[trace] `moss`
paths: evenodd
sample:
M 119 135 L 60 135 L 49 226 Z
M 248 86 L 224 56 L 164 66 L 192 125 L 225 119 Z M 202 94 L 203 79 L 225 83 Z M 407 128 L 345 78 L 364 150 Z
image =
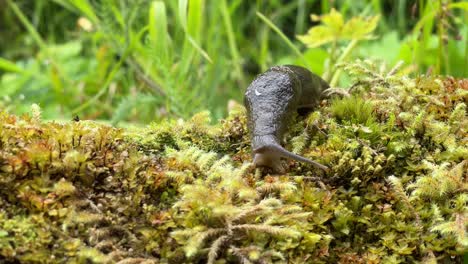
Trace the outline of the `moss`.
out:
M 73 263 L 195 263 L 203 262 L 292 263 L 406 263 L 426 261 L 461 262 L 463 253 L 468 249 L 467 230 L 467 124 L 466 111 L 468 81 L 445 78 L 424 77 L 409 79 L 403 76 L 376 74 L 359 66 L 350 65 L 356 83 L 350 91 L 351 97 L 324 101 L 320 110 L 305 116 L 298 116 L 285 144 L 294 151 L 328 165 L 332 170 L 324 176 L 308 165 L 289 161 L 289 173 L 285 175 L 269 175 L 250 166 L 251 156 L 244 109 L 237 105 L 227 118 L 212 126 L 208 112 L 200 113 L 188 121 L 172 120 L 152 124 L 146 128 L 120 129 L 88 121 L 61 123 L 41 121 L 40 109 L 35 105 L 30 116 L 17 117 L 0 111 L 0 262 Z
M 373 114 L 372 116 L 373 109 L 371 103 L 367 102 L 360 96 L 352 96 L 339 100 L 333 100 L 330 109 L 334 118 L 341 122 L 345 121 L 348 122 L 361 124 L 365 124 L 369 123 L 373 121 Z

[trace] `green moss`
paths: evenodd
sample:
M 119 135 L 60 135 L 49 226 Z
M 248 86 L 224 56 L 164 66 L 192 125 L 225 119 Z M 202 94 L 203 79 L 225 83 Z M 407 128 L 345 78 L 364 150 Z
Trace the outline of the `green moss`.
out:
M 347 97 L 340 100 L 333 100 L 330 109 L 332 114 L 338 121 L 343 122 L 343 121 L 361 124 L 365 124 L 364 125 L 373 121 L 373 114 L 372 116 L 373 109 L 372 105 L 368 102 L 365 101 L 362 97 L 358 96 L 350 96 L 352 97 Z
M 403 76 L 379 75 L 354 67 L 350 74 L 357 80 L 349 97 L 325 102 L 319 110 L 304 117 L 299 116 L 286 139 L 286 146 L 296 152 L 328 165 L 332 170 L 323 176 L 313 168 L 290 160 L 287 175 L 267 175 L 260 169 L 252 169 L 249 141 L 244 108 L 236 106 L 228 118 L 211 126 L 209 113 L 203 112 L 186 121 L 172 120 L 152 124 L 146 128 L 120 129 L 88 121 L 61 123 L 41 121 L 39 108 L 34 106 L 31 116 L 18 117 L 0 111 L 0 262 L 103 263 L 160 263 L 234 262 L 261 263 L 367 263 L 406 263 L 426 261 L 460 261 L 468 248 L 467 233 L 467 132 L 466 104 L 468 80 L 421 78 L 413 80 Z

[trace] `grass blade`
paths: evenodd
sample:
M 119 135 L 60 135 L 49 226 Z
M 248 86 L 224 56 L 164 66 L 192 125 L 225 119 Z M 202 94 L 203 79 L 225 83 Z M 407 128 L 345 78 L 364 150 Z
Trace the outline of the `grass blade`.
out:
M 201 34 L 203 22 L 202 15 L 203 17 L 203 7 L 204 1 L 202 0 L 191 0 L 188 7 L 187 24 L 187 31 L 193 38 L 197 43 L 198 41 L 199 43 Z
M 155 49 L 156 53 L 158 56 L 159 62 L 166 66 L 165 68 L 169 67 L 168 44 L 167 16 L 166 8 L 165 4 L 161 1 L 152 1 L 149 12 L 149 26 L 148 24 L 150 43 Z
M 288 38 L 273 22 L 266 17 L 261 13 L 260 12 L 256 12 L 257 16 L 275 32 L 280 36 L 280 37 L 291 49 L 301 60 L 306 66 L 310 68 L 308 62 L 304 57 L 302 53 Z
M 185 40 L 183 48 L 181 67 L 180 75 L 187 75 L 190 67 L 194 59 L 195 51 L 196 51 L 206 60 L 211 63 L 214 63 L 207 52 L 203 49 L 199 43 L 201 42 L 200 39 L 202 29 L 203 21 L 203 13 L 204 9 L 203 6 L 204 0 L 191 0 L 189 5 L 186 0 L 180 0 L 178 8 L 180 18 L 185 35 Z
M 8 4 L 10 5 L 12 9 L 15 14 L 16 15 L 32 37 L 38 46 L 45 51 L 47 51 L 47 46 L 46 44 L 38 32 L 32 24 L 27 18 L 17 5 L 12 1 L 11 0 L 7 0 Z
M 468 11 L 468 2 L 459 2 L 457 3 L 450 3 L 448 6 L 448 8 L 452 9 L 453 8 L 457 8 L 462 9 L 466 11 Z
M 221 0 L 220 9 L 221 7 L 221 13 L 228 38 L 228 42 L 230 51 L 233 62 L 233 66 L 238 79 L 240 83 L 239 83 L 242 88 L 245 86 L 245 83 L 241 66 L 241 61 L 236 41 L 235 35 L 233 30 L 231 18 L 228 9 L 227 4 L 225 0 Z
M 178 3 L 178 13 L 181 25 L 185 31 L 187 27 L 187 14 L 188 4 L 188 0 L 179 0 Z
M 93 9 L 92 5 L 87 1 L 89 0 L 71 0 L 70 2 L 81 12 L 86 15 L 86 16 L 92 20 L 92 22 L 97 23 L 99 20 Z
M 25 71 L 20 67 L 15 64 L 15 63 L 8 60 L 4 59 L 0 57 L 0 69 L 7 72 L 24 73 Z
M 189 35 L 188 34 L 188 39 L 189 41 L 193 46 L 208 62 L 213 63 L 213 61 L 207 53 L 207 52 L 203 50 L 193 38 Z

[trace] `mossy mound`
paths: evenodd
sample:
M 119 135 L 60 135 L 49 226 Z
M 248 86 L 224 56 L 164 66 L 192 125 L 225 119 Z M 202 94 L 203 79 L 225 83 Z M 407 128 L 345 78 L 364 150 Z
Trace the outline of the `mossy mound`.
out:
M 468 197 L 467 168 L 468 146 L 466 108 L 468 93 L 468 80 L 428 78 L 408 79 L 391 72 L 379 74 L 369 64 L 367 69 L 354 63 L 346 68 L 358 78 L 347 96 L 325 100 L 318 111 L 298 117 L 286 140 L 286 148 L 329 166 L 332 170 L 326 174 L 310 166 L 290 161 L 288 175 L 269 175 L 267 171 L 250 168 L 250 150 L 244 110 L 239 106 L 233 110 L 228 118 L 215 125 L 209 125 L 209 113 L 201 113 L 187 121 L 173 120 L 151 125 L 144 129 L 118 129 L 88 121 L 63 123 L 41 122 L 39 109 L 35 108 L 30 116 L 18 117 L 0 112 L 0 262 L 45 263 L 358 263 L 461 263 L 468 246 Z

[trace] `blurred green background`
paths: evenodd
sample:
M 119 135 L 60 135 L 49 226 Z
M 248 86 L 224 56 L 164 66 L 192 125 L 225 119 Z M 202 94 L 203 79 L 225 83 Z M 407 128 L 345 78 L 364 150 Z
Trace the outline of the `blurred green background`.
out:
M 390 68 L 400 61 L 404 61 L 403 72 L 414 76 L 421 74 L 440 74 L 466 78 L 468 71 L 468 2 L 441 0 L 394 1 L 386 0 L 357 1 L 349 0 L 269 0 L 172 0 L 160 1 L 138 0 L 0 0 L 0 108 L 18 114 L 29 112 L 32 103 L 40 104 L 45 119 L 71 120 L 75 116 L 85 119 L 107 120 L 116 125 L 129 122 L 142 124 L 167 117 L 188 117 L 197 112 L 208 109 L 216 119 L 225 116 L 230 98 L 242 103 L 242 94 L 254 76 L 273 65 L 291 63 L 305 66 L 332 82 L 333 86 L 345 87 L 349 82 L 346 75 L 341 73 L 337 65 L 358 59 L 375 59 Z M 311 14 L 327 16 L 311 19 Z

